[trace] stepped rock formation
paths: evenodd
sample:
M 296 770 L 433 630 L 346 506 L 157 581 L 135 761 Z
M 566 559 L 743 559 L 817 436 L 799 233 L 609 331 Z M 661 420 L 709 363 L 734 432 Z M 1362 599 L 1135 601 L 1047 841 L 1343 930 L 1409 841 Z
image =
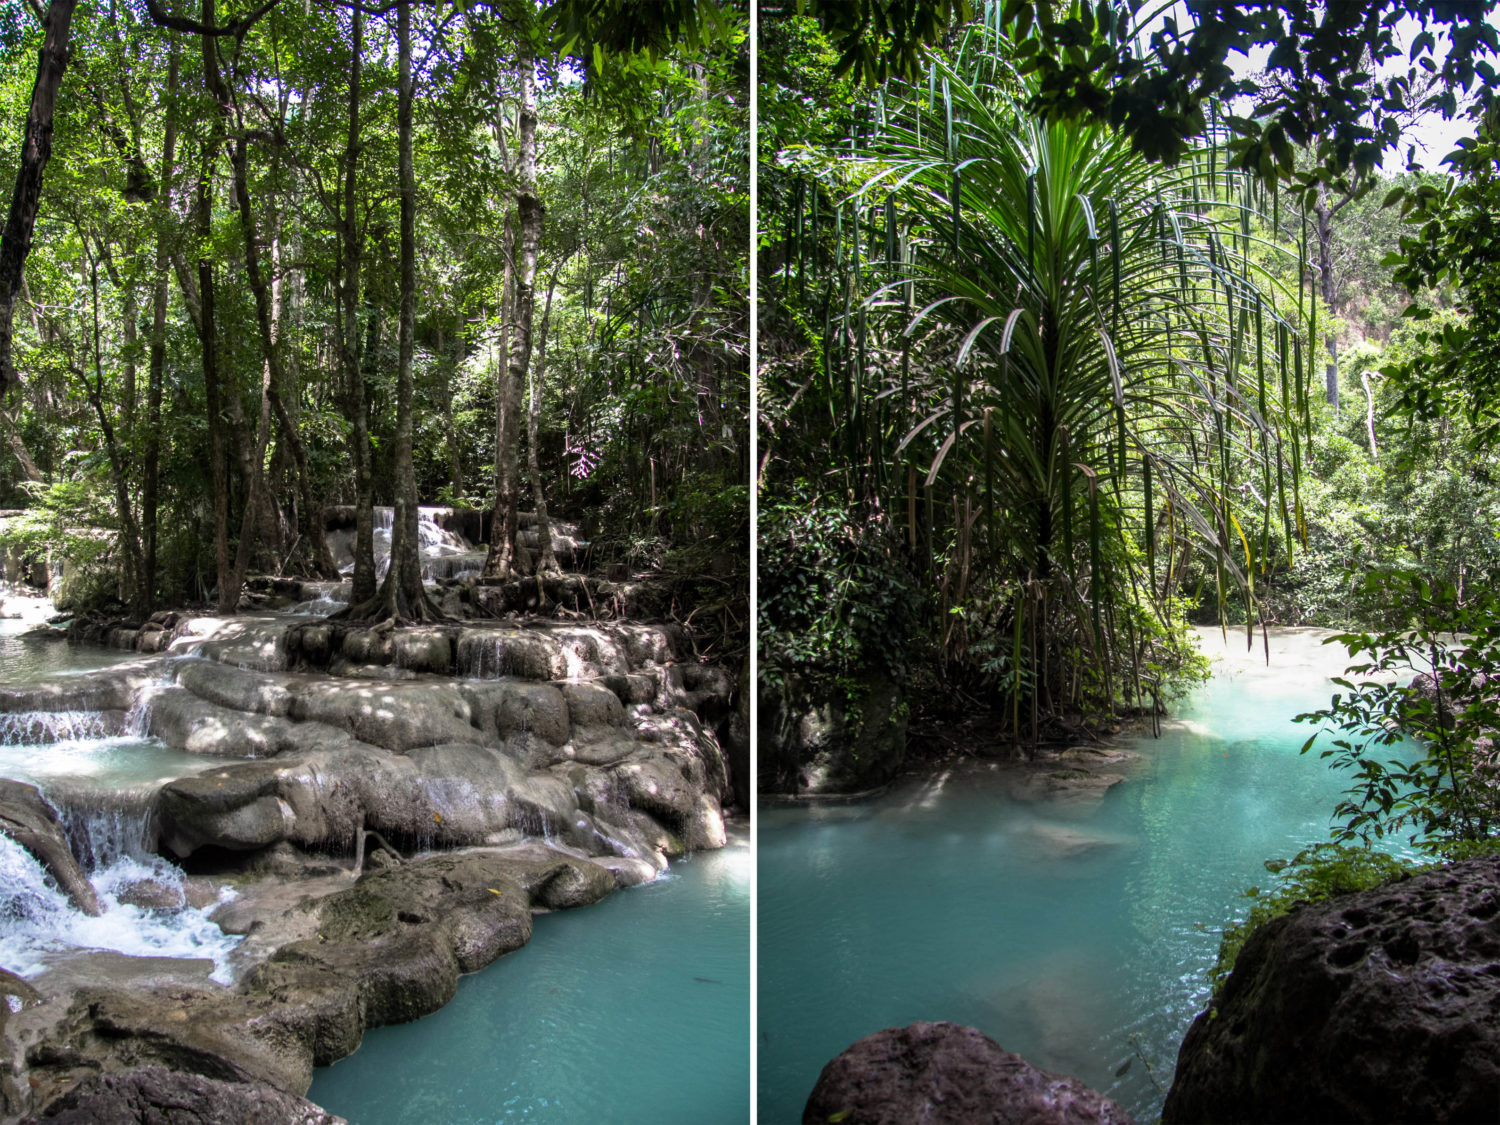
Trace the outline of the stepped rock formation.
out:
M 1184 1039 L 1163 1122 L 1492 1122 L 1500 1118 L 1500 856 L 1466 861 L 1373 889 L 1306 906 L 1264 924 L 1248 939 L 1218 1000 L 1217 1014 L 1200 1013 Z
M 340 584 L 267 579 L 250 583 L 247 603 L 269 610 L 226 617 L 163 612 L 144 624 L 94 624 L 88 637 L 140 655 L 100 672 L 0 688 L 0 741 L 25 746 L 78 737 L 150 736 L 191 757 L 164 781 L 120 792 L 83 774 L 46 786 L 53 803 L 129 821 L 109 847 L 173 856 L 196 875 L 177 886 L 144 879 L 120 891 L 119 903 L 165 913 L 203 904 L 204 874 L 236 889 L 210 916 L 225 933 L 245 935 L 228 956 L 232 985 L 207 962 L 92 953 L 51 966 L 0 1025 L 0 1119 L 143 1120 L 167 1104 L 185 1121 L 332 1122 L 303 1099 L 314 1068 L 353 1052 L 367 1028 L 426 1016 L 452 999 L 459 979 L 529 941 L 533 913 L 581 906 L 656 875 L 673 855 L 723 845 L 732 778 L 715 729 L 733 727 L 735 681 L 726 670 L 691 659 L 681 626 L 625 619 L 657 596 L 579 573 L 488 587 L 448 578 L 479 553 L 439 509 L 424 509 L 424 545 L 453 623 L 418 628 L 366 627 L 311 616 L 340 607 Z M 31 838 L 52 824 L 41 859 L 86 910 L 88 839 L 69 841 L 55 812 L 33 787 L 0 780 L 0 812 L 25 806 Z M 566 525 L 554 537 L 560 560 L 581 557 L 584 545 Z
M 946 1022 L 918 1022 L 903 1028 L 884 1029 L 858 1041 L 825 1066 L 804 1110 L 803 1125 L 835 1121 L 850 1125 L 1026 1125 L 1131 1125 L 1130 1119 L 1120 1107 L 1074 1079 L 1038 1069 L 973 1028 Z

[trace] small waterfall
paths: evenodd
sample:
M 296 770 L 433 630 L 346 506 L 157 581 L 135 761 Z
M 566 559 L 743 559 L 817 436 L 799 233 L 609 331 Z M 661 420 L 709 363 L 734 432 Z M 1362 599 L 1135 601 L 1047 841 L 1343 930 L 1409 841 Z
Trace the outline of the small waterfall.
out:
M 288 615 L 301 616 L 327 616 L 345 609 L 349 604 L 347 600 L 342 600 L 323 595 L 298 603 L 285 611 Z
M 148 864 L 157 859 L 153 854 L 154 835 L 151 829 L 151 810 L 154 788 L 79 794 L 60 801 L 55 794 L 55 786 L 50 786 L 43 792 L 59 813 L 59 818 L 72 850 L 86 872 L 93 874 L 126 859 Z
M 0 714 L 0 745 L 19 746 L 96 740 L 119 736 L 122 725 L 119 712 L 65 710 L 61 711 L 26 711 Z
M 566 668 L 566 678 L 573 680 L 588 678 L 591 674 L 586 641 L 570 640 L 564 642 L 560 645 Z
M 476 633 L 466 634 L 460 636 L 455 655 L 459 675 L 471 679 L 497 679 L 515 674 L 515 669 L 509 661 L 503 634 Z
M 177 681 L 177 661 L 171 660 L 165 662 L 159 675 L 140 690 L 126 715 L 121 733 L 126 736 L 144 738 L 150 735 L 151 706 L 156 696 L 164 690 L 175 685 Z
M 8 837 L 0 836 L 0 964 L 24 977 L 35 976 L 45 968 L 47 955 L 75 949 L 107 949 L 133 956 L 157 956 L 212 959 L 215 967 L 211 978 L 226 985 L 232 980 L 227 958 L 241 938 L 227 935 L 207 919 L 205 910 L 187 907 L 173 910 L 143 908 L 122 903 L 118 896 L 146 881 L 181 885 L 182 875 L 163 860 L 148 864 L 125 857 L 89 875 L 106 909 L 100 917 L 90 917 L 75 910 L 64 895 L 49 885 L 44 871 L 36 859 Z

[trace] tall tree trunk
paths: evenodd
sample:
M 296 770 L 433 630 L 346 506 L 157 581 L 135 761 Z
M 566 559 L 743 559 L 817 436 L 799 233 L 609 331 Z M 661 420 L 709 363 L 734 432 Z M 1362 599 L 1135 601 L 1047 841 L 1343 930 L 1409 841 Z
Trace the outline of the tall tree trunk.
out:
M 363 36 L 363 15 L 358 7 L 351 8 L 351 47 L 348 130 L 343 191 L 342 270 L 341 294 L 343 323 L 341 352 L 347 393 L 346 410 L 351 426 L 351 440 L 356 486 L 356 526 L 351 605 L 360 605 L 374 598 L 377 586 L 373 549 L 373 478 L 369 432 L 369 405 L 360 354 L 358 315 L 362 245 L 356 207 L 357 167 L 362 146 L 360 112 Z
M 232 574 L 228 546 L 229 484 L 221 386 L 217 363 L 217 334 L 213 264 L 211 255 L 212 185 L 215 145 L 210 141 L 202 152 L 198 183 L 196 224 L 200 255 L 197 261 L 200 350 L 207 406 L 213 500 L 217 597 L 221 611 L 232 613 L 237 605 L 239 590 L 229 591 Z M 212 50 L 212 44 L 205 40 L 205 50 Z
M 56 99 L 67 63 L 70 26 L 76 0 L 51 0 L 43 20 L 45 32 L 23 136 L 22 147 L 10 209 L 0 239 L 0 394 L 4 394 L 17 379 L 12 362 L 12 327 L 14 304 L 21 287 L 25 261 L 30 249 L 41 194 L 43 172 L 50 157 Z
M 34 483 L 42 482 L 45 478 L 29 452 L 20 433 L 16 427 L 14 418 L 0 408 L 0 431 L 4 432 L 5 438 L 24 474 L 27 480 Z
M 396 474 L 395 517 L 393 522 L 390 566 L 373 605 L 351 606 L 349 616 L 356 619 L 382 618 L 414 622 L 444 619 L 425 593 L 421 574 L 418 527 L 418 502 L 413 461 L 413 365 L 415 311 L 415 214 L 416 192 L 412 147 L 413 117 L 413 83 L 411 65 L 410 0 L 399 0 L 397 7 L 398 70 L 398 156 L 400 199 L 400 281 L 397 386 L 397 422 L 394 455 Z
M 453 383 L 457 379 L 464 357 L 463 332 L 463 308 L 457 292 L 455 290 L 455 315 L 452 368 L 449 377 L 441 388 L 441 405 L 445 424 L 451 494 L 457 500 L 463 496 L 463 474 L 458 432 L 453 415 Z M 443 353 L 443 342 L 439 328 L 438 353 Z
M 536 140 L 537 118 L 534 79 L 535 62 L 525 32 L 519 38 L 516 71 L 520 88 L 516 201 L 518 224 L 515 246 L 515 305 L 514 334 L 505 371 L 500 384 L 497 406 L 496 502 L 492 524 L 492 540 L 485 568 L 485 576 L 507 578 L 514 566 L 518 500 L 518 475 L 521 393 L 531 361 L 535 276 L 545 210 L 536 193 Z
M 262 497 L 265 455 L 270 435 L 272 388 L 275 382 L 275 368 L 269 358 L 264 365 L 254 441 L 245 468 L 245 498 L 231 582 L 236 604 L 250 563 L 252 550 L 258 539 L 255 529 Z M 244 236 L 247 274 L 256 300 L 258 325 L 264 350 L 269 355 L 274 354 L 274 347 L 270 346 L 269 297 L 260 269 L 254 235 L 247 180 L 247 144 L 243 136 L 234 141 L 231 157 L 231 177 Z M 229 612 L 233 607 L 226 608 L 223 590 L 220 594 L 220 612 Z
M 237 609 L 241 583 L 236 577 L 229 553 L 229 483 L 224 412 L 226 405 L 233 411 L 238 405 L 235 390 L 219 369 L 215 288 L 211 242 L 212 232 L 212 177 L 217 148 L 224 139 L 228 98 L 219 73 L 215 40 L 207 35 L 200 38 L 204 82 L 215 104 L 217 121 L 204 148 L 199 180 L 197 230 L 199 244 L 198 275 L 201 351 L 207 401 L 214 494 L 216 578 L 218 610 L 229 615 Z M 215 15 L 215 0 L 200 0 L 203 25 L 212 26 Z
M 321 506 L 314 499 L 305 448 L 280 391 L 287 379 L 277 344 L 277 280 L 264 276 L 260 256 L 260 244 L 249 191 L 246 142 L 242 137 L 234 146 L 233 179 L 243 241 L 247 279 L 255 299 L 257 326 L 265 367 L 263 386 L 262 428 L 257 431 L 256 448 L 257 460 L 253 463 L 249 491 L 253 501 L 248 502 L 245 528 L 250 528 L 250 513 L 259 497 L 269 416 L 274 413 L 283 439 L 295 462 L 301 500 L 303 533 L 308 542 L 314 565 L 322 578 L 337 579 L 338 571 L 325 538 Z M 249 556 L 244 536 L 237 557 L 237 566 Z
M 157 581 L 158 502 L 162 392 L 166 354 L 166 322 L 169 294 L 169 226 L 173 218 L 172 201 L 176 136 L 175 98 L 179 75 L 179 55 L 175 39 L 170 52 L 166 98 L 167 104 L 160 182 L 156 258 L 143 457 L 142 509 L 143 563 L 142 585 L 148 613 L 154 607 Z
M 550 279 L 538 341 L 536 362 L 532 370 L 528 389 L 529 405 L 527 420 L 527 446 L 528 470 L 531 477 L 536 514 L 538 538 L 537 573 L 542 574 L 559 574 L 561 570 L 553 550 L 551 530 L 540 469 L 538 444 L 539 422 L 551 306 L 560 271 L 566 259 L 557 263 Z

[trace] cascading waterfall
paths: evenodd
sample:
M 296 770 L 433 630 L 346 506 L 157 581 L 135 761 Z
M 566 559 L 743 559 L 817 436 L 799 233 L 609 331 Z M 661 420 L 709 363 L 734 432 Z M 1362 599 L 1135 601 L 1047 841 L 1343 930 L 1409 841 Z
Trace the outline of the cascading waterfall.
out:
M 241 939 L 224 933 L 208 919 L 206 910 L 186 906 L 175 910 L 154 909 L 121 903 L 119 896 L 147 881 L 182 888 L 182 874 L 162 859 L 149 863 L 125 856 L 89 874 L 105 909 L 100 917 L 91 917 L 76 910 L 63 894 L 48 884 L 45 872 L 37 860 L 8 837 L 0 836 L 0 964 L 23 977 L 35 976 L 45 969 L 47 956 L 73 949 L 113 950 L 127 955 L 210 959 L 215 963 L 211 978 L 226 985 L 232 980 L 228 957 Z

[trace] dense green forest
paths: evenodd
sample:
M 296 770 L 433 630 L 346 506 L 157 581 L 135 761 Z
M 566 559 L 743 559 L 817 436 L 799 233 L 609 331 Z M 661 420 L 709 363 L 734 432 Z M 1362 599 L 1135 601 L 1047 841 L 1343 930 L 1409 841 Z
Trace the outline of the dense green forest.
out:
M 1376 47 L 1412 68 L 1375 84 L 1331 62 L 1315 83 L 1279 53 L 1261 73 L 1188 82 L 1206 55 L 1185 55 L 1164 69 L 1145 109 L 1109 67 L 1140 45 L 1113 17 L 1079 8 L 1035 18 L 1030 5 L 975 5 L 922 60 L 894 73 L 864 74 L 810 18 L 771 19 L 761 31 L 776 86 L 761 100 L 762 356 L 759 387 L 761 557 L 779 560 L 761 579 L 762 785 L 785 790 L 809 784 L 808 762 L 846 754 L 844 783 L 887 777 L 912 709 L 933 722 L 981 714 L 994 742 L 1022 749 L 1130 714 L 1156 714 L 1202 667 L 1185 638 L 1186 623 L 1223 623 L 1259 648 L 1266 625 L 1395 628 L 1417 611 L 1369 575 L 1397 570 L 1452 590 L 1459 607 L 1497 577 L 1492 397 L 1482 352 L 1491 116 L 1483 99 L 1470 120 L 1478 135 L 1438 173 L 1378 161 L 1425 108 L 1434 117 L 1487 69 L 1474 53 L 1493 33 L 1476 12 L 1460 16 L 1441 68 L 1392 43 L 1396 15 L 1367 14 Z M 1228 5 L 1191 34 L 1270 42 L 1275 17 L 1337 57 L 1335 20 L 1311 19 L 1305 5 Z M 1057 71 L 1092 41 L 1093 80 Z
M 16 285 L 3 411 L 0 500 L 11 557 L 40 577 L 48 560 L 66 605 L 146 614 L 157 607 L 207 602 L 232 611 L 248 574 L 339 577 L 325 538 L 325 509 L 344 504 L 358 512 L 353 613 L 415 620 L 436 614 L 415 567 L 417 503 L 474 507 L 495 521 L 486 573 L 500 578 L 557 564 L 516 554 L 517 510 L 583 517 L 593 565 L 718 577 L 722 626 L 743 639 L 748 519 L 748 44 L 745 12 L 689 5 L 638 13 L 605 5 L 268 5 L 233 11 L 112 2 L 7 6 L 3 44 L 3 178 L 10 184 L 21 160 L 46 25 L 66 43 L 30 255 Z M 370 546 L 374 505 L 399 505 L 393 577 L 378 590 Z M 41 73 L 61 64 L 47 41 Z

